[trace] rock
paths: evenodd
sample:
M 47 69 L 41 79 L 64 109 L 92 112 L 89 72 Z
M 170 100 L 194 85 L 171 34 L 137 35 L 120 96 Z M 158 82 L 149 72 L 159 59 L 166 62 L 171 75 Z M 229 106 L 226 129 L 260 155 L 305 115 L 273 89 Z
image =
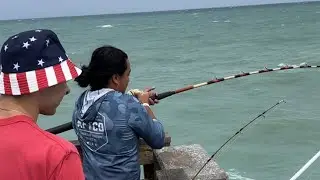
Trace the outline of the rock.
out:
M 156 171 L 156 174 L 157 180 L 191 180 L 184 171 L 184 169 L 180 168 L 178 169 L 173 169 L 165 170 L 167 169 L 161 170 Z
M 207 161 L 210 157 L 204 149 L 198 144 L 194 144 L 192 145 L 183 145 L 179 146 L 165 147 L 159 150 L 154 150 L 155 157 L 156 157 L 159 164 L 160 169 L 162 170 L 183 169 L 186 174 L 191 180 L 194 176 Z M 201 171 L 196 178 L 198 180 L 228 180 L 228 175 L 224 170 L 220 168 L 218 164 L 212 159 Z

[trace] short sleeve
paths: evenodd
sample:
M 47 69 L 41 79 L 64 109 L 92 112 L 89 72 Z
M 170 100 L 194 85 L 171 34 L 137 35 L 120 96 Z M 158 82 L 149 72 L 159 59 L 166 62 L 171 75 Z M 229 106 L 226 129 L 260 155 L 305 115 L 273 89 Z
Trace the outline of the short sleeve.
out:
M 68 154 L 67 154 L 63 160 L 61 162 L 56 169 L 56 170 L 51 179 L 54 180 L 85 180 L 84 171 L 83 173 L 82 163 L 79 154 L 75 153 L 76 152 L 72 152 Z

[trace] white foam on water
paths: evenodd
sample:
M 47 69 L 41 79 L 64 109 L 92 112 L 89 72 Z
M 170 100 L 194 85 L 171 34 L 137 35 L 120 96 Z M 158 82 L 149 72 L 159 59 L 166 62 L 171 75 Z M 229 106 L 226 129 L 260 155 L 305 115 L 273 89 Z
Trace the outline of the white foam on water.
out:
M 297 64 L 287 64 L 281 63 L 276 66 L 278 67 L 283 67 L 288 65 L 289 66 L 297 66 Z M 305 66 L 308 64 L 305 62 L 303 62 L 298 65 L 299 66 Z
M 251 178 L 241 176 L 240 173 L 241 172 L 239 172 L 234 169 L 228 169 L 230 170 L 226 173 L 228 174 L 230 180 L 256 180 Z
M 95 27 L 108 28 L 112 28 L 113 26 L 109 24 L 105 24 L 107 25 L 101 25 Z
M 279 66 L 277 67 L 283 67 L 287 65 L 290 65 L 288 64 L 281 63 L 277 65 Z
M 159 27 L 151 26 L 145 26 L 147 27 L 142 27 L 136 30 L 140 31 L 143 30 L 149 30 L 156 29 Z

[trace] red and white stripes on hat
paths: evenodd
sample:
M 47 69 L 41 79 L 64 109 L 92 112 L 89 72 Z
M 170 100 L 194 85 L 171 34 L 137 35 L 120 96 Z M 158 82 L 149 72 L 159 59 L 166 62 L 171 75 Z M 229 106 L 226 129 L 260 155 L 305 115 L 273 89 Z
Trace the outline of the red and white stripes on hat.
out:
M 59 64 L 42 69 L 19 73 L 14 73 L 6 74 L 1 71 L 0 78 L 0 94 L 13 95 L 20 95 L 32 93 L 48 87 L 50 87 L 58 84 L 64 82 L 71 80 L 75 78 L 81 74 L 81 70 L 72 63 L 70 59 L 63 61 Z

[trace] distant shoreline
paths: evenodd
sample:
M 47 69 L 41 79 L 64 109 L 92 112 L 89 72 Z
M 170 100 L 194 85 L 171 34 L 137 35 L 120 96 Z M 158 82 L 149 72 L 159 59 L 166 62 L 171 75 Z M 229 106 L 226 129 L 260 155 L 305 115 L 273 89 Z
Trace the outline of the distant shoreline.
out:
M 220 10 L 232 8 L 247 8 L 260 6 L 263 7 L 270 7 L 286 5 L 290 5 L 307 4 L 315 4 L 320 3 L 320 0 L 316 1 L 293 2 L 282 3 L 262 4 L 264 3 L 258 4 L 246 5 L 228 6 L 212 7 L 206 8 L 186 9 L 177 9 L 167 10 L 151 11 L 131 12 L 118 13 L 102 14 L 96 14 L 76 15 L 64 16 L 44 17 L 24 18 L 10 19 L 6 19 L 0 20 L 0 22 L 3 21 L 9 21 L 26 20 L 45 19 L 50 19 L 69 18 L 73 18 L 78 17 L 78 18 L 82 17 L 95 16 L 121 16 L 149 14 L 158 13 L 156 14 L 169 13 L 174 13 L 180 11 L 200 11 L 216 9 L 216 10 Z

